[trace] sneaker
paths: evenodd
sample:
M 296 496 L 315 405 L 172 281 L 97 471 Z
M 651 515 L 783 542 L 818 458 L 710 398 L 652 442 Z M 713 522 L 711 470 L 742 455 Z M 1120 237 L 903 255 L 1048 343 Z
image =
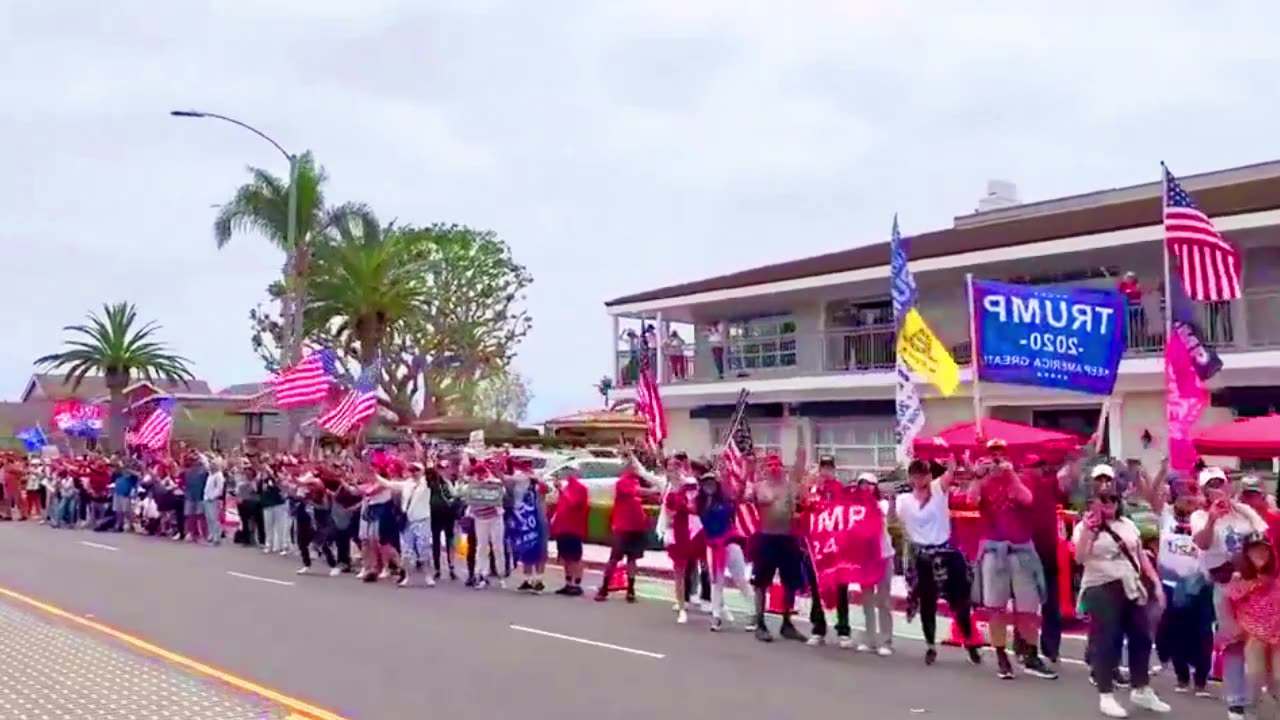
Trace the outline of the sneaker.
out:
M 633 604 L 637 602 L 637 597 L 636 593 L 634 589 L 627 589 L 625 597 L 625 601 L 630 604 Z
M 359 576 L 362 582 L 369 583 L 373 583 L 378 581 L 378 575 L 373 573 L 364 573 Z
M 585 592 L 582 586 L 575 584 L 569 588 L 570 590 L 569 595 L 573 597 L 579 597 L 584 596 Z
M 335 567 L 330 569 L 328 573 L 330 577 L 336 577 L 340 576 L 343 572 L 341 568 Z
M 1213 698 L 1214 694 L 1206 687 L 1201 686 L 1194 689 L 1194 696 L 1198 698 Z
M 847 650 L 855 648 L 855 644 L 852 638 L 848 636 L 842 636 L 838 638 L 838 644 L 839 648 Z
M 379 580 L 384 580 L 390 577 L 390 567 L 384 567 L 377 576 Z
M 676 624 L 687 624 L 688 620 L 688 615 L 686 610 L 682 609 L 676 614 Z
M 699 603 L 699 607 L 700 611 L 706 614 L 710 614 L 712 611 L 712 605 L 710 601 L 701 600 Z
M 856 647 L 856 652 L 863 653 L 867 653 L 872 651 L 871 646 L 865 643 L 858 643 Z
M 1044 679 L 1056 679 L 1059 677 L 1058 673 L 1048 666 L 1043 659 L 1037 655 L 1026 658 L 1024 665 L 1024 672 L 1030 675 Z
M 682 603 L 674 603 L 672 609 L 673 612 L 680 612 L 685 609 L 685 605 Z
M 1006 651 L 1002 649 L 997 649 L 997 675 L 1000 679 L 1013 680 L 1015 676 L 1012 665 Z
M 451 581 L 457 581 L 458 577 L 455 570 L 451 566 L 449 572 L 449 577 Z
M 757 625 L 757 621 L 754 613 L 746 616 L 743 620 L 743 629 L 747 632 L 753 632 Z
M 517 587 L 517 591 L 522 592 L 531 592 L 533 588 L 532 587 L 532 583 L 526 580 Z
M 597 602 L 604 602 L 608 600 L 607 590 L 602 588 L 594 595 L 594 600 Z
M 442 577 L 441 571 L 439 569 L 435 569 L 433 576 L 433 579 L 439 581 Z
M 296 572 L 297 575 L 307 575 L 310 571 L 310 567 L 304 566 L 299 568 Z
M 1155 662 L 1151 667 L 1149 671 L 1149 676 L 1155 676 L 1160 674 L 1164 670 L 1164 665 L 1159 662 Z
M 795 628 L 793 624 L 789 622 L 785 622 L 780 629 L 780 636 L 784 639 L 801 642 L 806 642 L 807 638 Z
M 712 632 L 720 632 L 723 626 L 723 622 L 722 618 L 717 617 L 713 617 L 709 629 Z
M 877 655 L 881 657 L 888 657 L 892 655 L 893 651 L 891 647 L 887 645 L 879 647 L 876 651 Z
M 574 586 L 570 585 L 566 585 L 553 592 L 554 594 L 562 596 L 569 596 L 574 595 L 572 591 Z
M 397 583 L 397 587 L 404 588 L 410 587 L 411 583 L 410 578 L 406 575 L 400 579 Z
M 816 647 L 825 645 L 825 636 L 815 634 L 810 636 L 806 642 L 808 646 Z
M 1186 694 L 1190 693 L 1191 689 L 1189 685 L 1183 684 L 1179 684 L 1174 687 L 1174 692 L 1180 694 Z
M 470 588 L 475 587 L 476 583 L 476 579 L 474 577 L 470 577 L 464 582 L 464 586 Z
M 1129 697 L 1131 704 L 1155 713 L 1167 713 L 1171 711 L 1171 706 L 1160 699 L 1149 685 L 1144 687 L 1131 690 Z
M 970 646 L 966 648 L 968 656 L 970 662 L 975 665 L 982 665 L 982 658 L 979 647 L 974 646 Z
M 283 557 L 288 555 L 290 554 L 288 549 L 281 549 L 278 554 Z
M 488 588 L 491 582 L 486 578 L 478 578 L 473 586 L 474 589 L 478 590 L 483 590 Z
M 937 651 L 935 647 L 930 647 L 926 649 L 925 658 L 925 664 L 930 666 L 936 664 L 937 655 Z
M 1105 716 L 1112 718 L 1126 718 L 1130 715 L 1127 710 L 1119 704 L 1112 693 L 1103 693 L 1099 695 L 1099 712 Z
M 531 583 L 532 592 L 535 594 L 542 594 L 546 590 L 544 583 L 539 580 Z
M 774 639 L 768 628 L 761 623 L 753 628 L 755 639 L 761 642 L 772 642 Z
M 1117 687 L 1129 687 L 1131 682 L 1129 675 L 1124 671 L 1117 669 L 1112 683 Z
M 1230 706 L 1228 709 L 1228 720 L 1245 720 L 1245 706 Z
M 435 587 L 437 584 L 436 579 L 428 576 L 424 581 L 424 585 L 427 587 Z

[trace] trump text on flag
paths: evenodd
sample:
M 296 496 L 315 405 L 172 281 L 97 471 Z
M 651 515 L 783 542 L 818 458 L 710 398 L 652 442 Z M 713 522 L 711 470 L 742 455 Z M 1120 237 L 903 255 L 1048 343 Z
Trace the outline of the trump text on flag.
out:
M 1117 291 L 1089 288 L 1043 287 L 974 280 L 973 287 L 978 378 L 983 381 L 1064 389 L 1099 395 L 1111 395 L 1125 344 L 1126 298 Z

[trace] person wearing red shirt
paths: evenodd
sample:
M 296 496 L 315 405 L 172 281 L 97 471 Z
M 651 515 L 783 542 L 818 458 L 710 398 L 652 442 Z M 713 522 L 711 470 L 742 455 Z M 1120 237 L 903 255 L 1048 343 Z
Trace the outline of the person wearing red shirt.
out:
M 835 459 L 831 456 L 824 456 L 819 459 L 817 475 L 809 489 L 810 501 L 816 503 L 839 502 L 849 497 L 850 491 L 836 475 Z M 843 583 L 835 585 L 836 616 L 835 631 L 841 648 L 853 648 L 849 615 L 848 584 Z M 810 645 L 824 645 L 827 628 L 826 616 L 821 602 L 811 602 L 810 619 L 812 631 L 808 641 Z M 811 597 L 819 597 L 819 591 L 816 571 L 812 566 L 812 559 L 806 557 L 807 570 L 805 574 Z
M 648 519 L 643 508 L 642 499 L 649 494 L 652 483 L 637 472 L 636 461 L 633 456 L 628 466 L 623 471 L 615 487 L 615 494 L 610 523 L 612 538 L 612 549 L 600 587 L 595 598 L 598 602 L 608 600 L 609 582 L 619 562 L 625 558 L 627 562 L 627 579 L 626 602 L 636 603 L 635 584 L 638 560 L 644 555 L 648 542 Z
M 584 540 L 587 533 L 589 508 L 588 490 L 576 473 L 571 472 L 558 486 L 558 497 L 551 522 L 551 534 L 556 540 L 557 554 L 564 566 L 565 585 L 554 594 L 577 597 L 583 594 L 582 584 L 583 570 L 582 561 Z
M 1134 272 L 1126 272 L 1118 285 L 1118 290 L 1133 304 L 1137 304 L 1141 302 L 1142 294 L 1142 289 Z
M 1268 529 L 1267 534 L 1273 548 L 1280 548 L 1280 511 L 1273 507 L 1267 497 L 1262 482 L 1258 477 L 1250 475 L 1242 478 L 1239 496 L 1239 501 L 1252 508 L 1266 522 Z
M 672 467 L 670 473 L 680 480 L 678 487 L 670 487 L 664 498 L 662 511 L 666 514 L 666 525 L 663 540 L 668 556 L 672 561 L 678 625 L 687 623 L 687 584 L 689 580 L 691 566 L 699 562 L 706 552 L 706 543 L 696 505 L 699 481 L 691 475 L 679 477 L 679 469 Z

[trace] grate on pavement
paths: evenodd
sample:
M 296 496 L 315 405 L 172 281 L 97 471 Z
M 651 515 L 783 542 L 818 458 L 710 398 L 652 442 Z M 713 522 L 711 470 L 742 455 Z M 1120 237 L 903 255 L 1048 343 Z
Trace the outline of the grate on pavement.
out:
M 286 711 L 265 700 L 245 694 L 132 651 L 104 638 L 99 638 L 0 601 L 0 718 L 7 720 L 263 720 L 289 717 Z

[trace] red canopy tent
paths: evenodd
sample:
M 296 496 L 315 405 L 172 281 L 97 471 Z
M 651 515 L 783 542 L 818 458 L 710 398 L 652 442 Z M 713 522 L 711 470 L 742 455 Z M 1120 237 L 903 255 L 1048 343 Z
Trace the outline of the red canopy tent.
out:
M 940 459 L 952 454 L 963 456 L 967 451 L 973 458 L 986 455 L 986 442 L 996 439 L 1004 440 L 1009 457 L 1018 461 L 1031 453 L 1051 462 L 1057 462 L 1069 451 L 1080 447 L 1086 441 L 1075 434 L 1032 427 L 1027 425 L 994 419 L 984 419 L 982 423 L 982 438 L 978 439 L 976 422 L 965 422 L 954 425 L 931 437 L 917 437 L 913 444 L 915 457 L 927 460 Z
M 1193 443 L 1196 451 L 1203 455 L 1211 455 L 1237 457 L 1244 459 L 1268 459 L 1280 456 L 1280 415 L 1273 415 L 1238 419 L 1232 422 L 1199 430 L 1193 436 Z

